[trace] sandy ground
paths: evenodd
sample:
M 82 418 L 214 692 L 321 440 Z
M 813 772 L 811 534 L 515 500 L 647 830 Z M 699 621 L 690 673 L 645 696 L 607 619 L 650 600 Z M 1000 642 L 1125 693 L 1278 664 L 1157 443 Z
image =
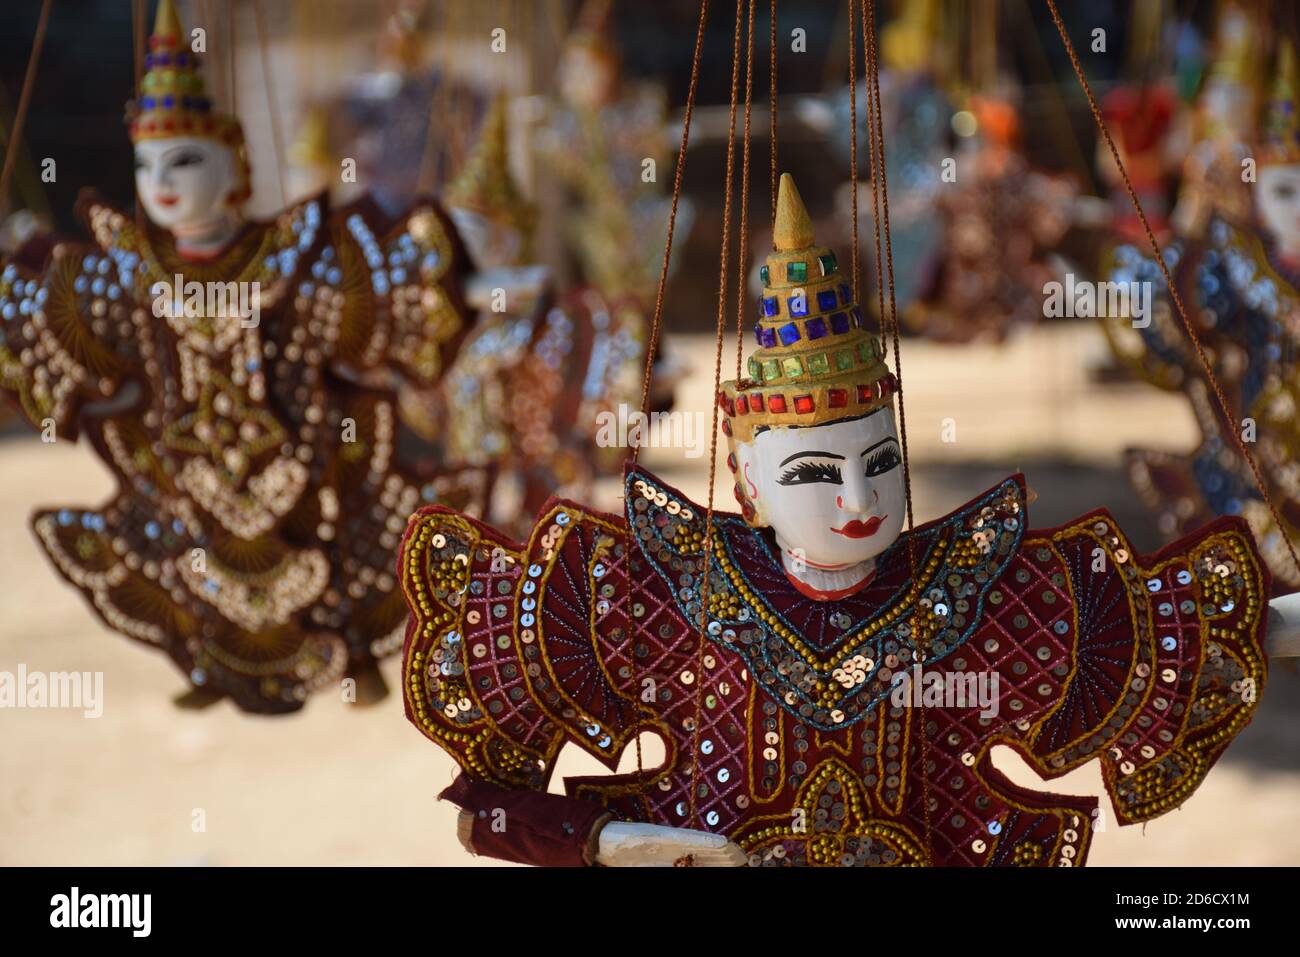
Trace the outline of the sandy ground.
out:
M 55 576 L 27 530 L 27 515 L 37 504 L 89 504 L 108 496 L 111 480 L 88 449 L 22 437 L 0 442 L 0 670 L 103 671 L 106 703 L 101 718 L 54 710 L 0 710 L 0 864 L 89 865 L 213 864 L 461 864 L 473 861 L 454 840 L 454 809 L 433 797 L 454 775 L 453 762 L 406 723 L 396 695 L 368 708 L 321 696 L 298 715 L 273 719 L 244 716 L 225 703 L 200 713 L 177 710 L 170 700 L 185 684 L 164 657 L 106 631 L 77 596 Z M 1137 384 L 1101 387 L 1091 384 L 1085 368 L 1102 350 L 1096 329 L 1082 325 L 1034 330 L 1006 348 L 949 348 L 906 342 L 903 354 L 918 522 L 948 510 L 986 488 L 1013 469 L 1023 469 L 1038 497 L 1029 511 L 1036 525 L 1054 524 L 1098 504 L 1109 506 L 1141 547 L 1155 545 L 1154 532 L 1118 472 L 1119 452 L 1128 444 L 1187 450 L 1196 436 L 1181 400 Z M 1108 827 L 1095 840 L 1091 863 L 1105 865 L 1300 865 L 1300 678 L 1276 668 L 1256 719 L 1186 806 L 1144 827 Z M 679 391 L 679 408 L 699 411 L 707 438 L 712 342 L 702 337 L 678 337 L 669 345 L 697 370 Z M 707 490 L 706 457 L 685 458 L 680 450 L 650 449 L 643 461 L 700 500 Z M 1100 772 L 1092 765 L 1053 783 L 1053 791 L 1101 794 Z M 600 773 L 593 759 L 566 752 L 560 774 Z M 1020 783 L 1043 787 L 1034 774 L 1009 755 L 1001 762 Z M 726 468 L 719 468 L 718 506 L 731 507 Z M 601 504 L 612 505 L 616 482 L 599 489 Z M 389 660 L 384 673 L 395 687 L 398 662 Z M 956 442 L 943 442 L 945 424 L 956 429 Z

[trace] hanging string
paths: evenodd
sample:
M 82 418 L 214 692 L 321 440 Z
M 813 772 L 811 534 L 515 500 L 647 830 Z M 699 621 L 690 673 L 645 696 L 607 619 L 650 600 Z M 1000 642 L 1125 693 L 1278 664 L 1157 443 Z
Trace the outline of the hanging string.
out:
M 770 35 L 769 124 L 771 196 L 771 222 L 774 231 L 776 218 L 778 190 L 778 143 L 777 132 L 778 126 L 777 95 L 777 0 L 770 0 Z
M 17 108 L 0 177 L 0 209 L 7 209 L 9 204 L 9 190 L 29 108 L 47 29 L 53 0 L 43 0 Z
M 651 376 L 660 338 L 663 308 L 676 218 L 698 80 L 709 0 L 702 0 L 683 122 L 683 131 L 678 153 L 664 254 L 662 260 L 642 381 L 641 408 L 642 413 L 648 412 Z M 639 444 L 632 446 L 632 461 L 634 466 L 639 460 Z
M 229 69 L 228 73 L 229 81 L 230 115 L 238 117 L 238 91 L 236 75 L 236 15 L 235 6 L 236 0 L 227 0 L 227 20 L 228 32 L 227 43 L 229 52 L 228 57 Z
M 736 382 L 742 380 L 743 368 L 744 318 L 748 279 L 748 246 L 749 230 L 748 221 L 751 131 L 753 81 L 754 23 L 754 8 L 756 0 L 748 0 L 748 11 L 746 57 L 746 78 L 740 211 L 736 323 Z
M 133 37 L 135 89 L 135 95 L 138 101 L 142 91 L 143 67 L 145 42 L 145 0 L 132 0 L 132 15 Z
M 1251 470 L 1257 487 L 1296 567 L 1300 571 L 1300 559 L 1279 511 L 1268 490 L 1259 467 L 1234 424 L 1225 395 L 1198 335 L 1188 318 L 1181 297 L 1109 130 L 1106 124 L 1056 6 L 1054 0 L 1045 0 L 1099 130 L 1123 179 L 1127 192 L 1145 232 L 1156 262 L 1167 285 L 1177 315 L 1193 345 L 1217 401 L 1219 411 L 1239 451 Z
M 254 0 L 253 5 L 261 64 L 263 84 L 271 127 L 274 152 L 276 159 L 276 171 L 282 209 L 288 205 L 288 194 L 284 178 L 285 172 L 284 149 L 279 118 L 279 111 L 273 94 L 262 0 Z
M 868 7 L 865 0 L 862 8 L 863 24 L 864 64 L 868 102 L 868 141 L 873 201 L 873 222 L 875 237 L 875 282 L 878 304 L 877 314 L 880 327 L 879 346 L 882 357 L 887 355 L 886 340 L 887 319 L 884 300 L 885 288 L 882 255 L 884 242 L 882 234 L 880 203 L 880 173 L 877 167 L 876 144 L 876 131 L 880 105 L 872 85 L 869 80 L 875 56 L 874 43 L 874 19 L 869 24 Z M 855 127 L 853 135 L 856 145 L 857 131 Z M 870 8 L 874 12 L 874 3 Z
M 664 253 L 657 289 L 644 367 L 640 409 L 643 416 L 647 413 L 652 372 L 659 343 L 666 286 L 686 155 L 699 76 L 709 0 L 701 0 L 699 17 L 683 123 L 682 135 L 677 159 Z M 624 550 L 627 586 L 628 643 L 632 649 L 633 686 L 637 687 L 636 676 L 635 643 L 632 639 L 631 611 L 633 592 L 631 560 L 633 547 L 631 527 L 629 523 L 625 530 Z M 644 761 L 640 732 L 634 734 L 637 765 L 636 775 L 637 795 L 644 807 Z M 631 448 L 630 470 L 635 470 L 639 459 L 640 442 Z
M 871 73 L 870 81 L 874 106 L 875 151 L 876 155 L 874 162 L 880 178 L 880 215 L 884 218 L 881 228 L 886 253 L 885 262 L 888 290 L 890 322 L 893 330 L 893 341 L 897 366 L 898 326 L 894 273 L 892 259 L 892 242 L 887 191 L 888 184 L 883 147 L 883 128 L 881 96 L 879 86 L 879 52 L 876 46 L 875 23 L 875 0 L 868 0 L 863 12 L 868 40 L 871 46 L 871 57 L 869 66 Z M 901 372 L 897 372 L 900 377 L 898 384 L 900 395 L 900 419 L 901 415 Z M 911 520 L 911 503 L 908 499 L 909 529 Z M 906 470 L 906 448 L 904 448 L 904 461 Z
M 914 514 L 901 359 L 900 338 L 893 270 L 888 201 L 888 185 L 885 164 L 882 106 L 879 82 L 879 57 L 875 29 L 875 0 L 864 0 L 862 7 L 862 25 L 866 60 L 873 174 L 879 173 L 879 195 L 878 234 L 883 231 L 886 272 L 889 290 L 889 311 L 885 313 L 882 304 L 882 337 L 887 330 L 892 339 L 899 417 L 899 432 L 906 506 L 906 539 L 909 565 L 909 591 L 915 592 L 919 585 L 915 549 Z M 923 817 L 926 849 L 932 860 L 934 848 L 932 814 L 931 810 L 929 724 L 926 708 L 922 701 L 919 723 Z M 921 661 L 927 649 L 915 647 L 914 660 Z M 877 255 L 881 242 L 877 238 Z
M 848 0 L 847 6 L 848 26 L 848 70 L 850 117 L 851 218 L 852 266 L 851 276 L 854 300 L 858 301 L 860 276 L 859 235 L 858 176 L 857 148 L 858 132 L 856 100 L 857 68 L 855 37 L 858 29 L 854 14 L 855 6 L 854 0 Z
M 711 409 L 712 422 L 709 459 L 709 477 L 704 541 L 702 550 L 699 631 L 699 645 L 697 654 L 695 708 L 691 747 L 692 761 L 688 819 L 698 824 L 697 788 L 699 741 L 701 732 L 705 650 L 708 645 L 706 631 L 709 614 L 710 585 L 714 526 L 717 445 L 720 407 L 716 397 L 720 394 L 723 340 L 726 324 L 727 292 L 730 246 L 731 212 L 733 193 L 736 126 L 742 14 L 743 0 L 737 0 L 734 37 L 726 170 L 724 193 L 722 239 L 720 253 L 718 308 L 716 324 L 715 362 Z

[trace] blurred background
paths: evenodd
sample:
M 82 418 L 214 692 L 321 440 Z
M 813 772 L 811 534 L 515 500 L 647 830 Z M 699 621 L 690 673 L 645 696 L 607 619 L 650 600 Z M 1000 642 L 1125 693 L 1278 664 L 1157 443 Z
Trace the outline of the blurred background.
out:
M 893 262 L 918 523 L 947 512 L 1018 470 L 1032 488 L 1031 524 L 1046 528 L 1105 505 L 1141 550 L 1152 550 L 1211 511 L 1247 513 L 1249 502 L 1193 487 L 1197 470 L 1159 472 L 1151 454 L 1193 458 L 1217 437 L 1198 403 L 1199 368 L 1188 350 L 1099 319 L 1048 316 L 1046 283 L 1111 276 L 1118 251 L 1146 242 L 1044 3 L 1027 0 L 878 0 L 877 20 Z M 275 719 L 242 714 L 226 702 L 198 712 L 172 705 L 186 684 L 169 662 L 110 633 L 50 567 L 27 526 L 34 507 L 104 500 L 115 483 L 88 446 L 44 443 L 14 415 L 0 425 L 0 670 L 103 671 L 104 715 L 90 720 L 73 711 L 0 709 L 0 864 L 457 864 L 471 861 L 455 840 L 454 809 L 434 797 L 453 777 L 453 763 L 404 721 L 400 695 L 363 707 L 320 693 L 300 712 Z M 684 0 L 614 3 L 595 15 L 575 1 L 194 0 L 177 4 L 183 24 L 206 29 L 208 92 L 243 121 L 254 173 L 249 212 L 263 217 L 322 189 L 342 203 L 367 190 L 399 203 L 420 191 L 445 192 L 474 151 L 493 103 L 506 103 L 509 174 L 536 217 L 528 261 L 549 266 L 562 288 L 594 281 L 601 258 L 572 238 L 573 182 L 563 167 L 565 110 L 578 110 L 562 79 L 574 31 L 596 25 L 619 79 L 598 113 L 612 135 L 608 165 L 658 155 L 657 197 L 670 193 L 700 7 Z M 1295 36 L 1286 11 L 1210 0 L 1060 1 L 1061 14 L 1160 242 L 1198 242 L 1218 191 L 1212 170 L 1235 145 L 1260 143 L 1284 39 Z M 55 0 L 21 142 L 9 137 L 40 9 L 38 0 L 10 0 L 0 10 L 0 145 L 17 150 L 11 195 L 0 197 L 0 252 L 40 235 L 82 237 L 72 204 L 90 186 L 126 210 L 134 201 L 132 152 L 122 120 L 135 78 L 131 0 Z M 846 2 L 779 0 L 777 25 L 777 167 L 795 175 L 822 243 L 852 261 L 852 143 L 857 139 L 859 258 L 864 309 L 877 314 L 876 247 L 864 86 L 849 97 L 851 12 Z M 1276 667 L 1256 717 L 1187 806 L 1141 828 L 1107 827 L 1094 841 L 1091 865 L 1300 865 L 1300 676 Z M 711 405 L 735 7 L 714 1 L 707 24 L 682 194 L 685 200 L 663 311 L 673 409 L 708 420 Z M 769 3 L 756 3 L 748 272 L 770 240 Z M 708 459 L 681 448 L 650 448 L 641 461 L 700 502 L 708 497 Z M 1212 359 L 1273 349 L 1271 376 L 1293 375 L 1292 333 L 1275 330 L 1267 343 L 1232 338 L 1221 324 Z M 1053 791 L 1103 795 L 1099 769 L 1090 765 L 1052 784 Z M 618 511 L 619 480 L 605 473 L 589 489 L 595 504 Z M 635 237 L 657 268 L 667 206 L 652 228 Z M 1018 783 L 1046 787 L 1008 752 L 997 760 Z M 568 754 L 557 774 L 599 773 L 594 761 Z M 1223 108 L 1224 90 L 1249 93 L 1250 109 Z M 720 466 L 716 502 L 732 506 L 727 471 Z M 1235 221 L 1273 245 L 1249 210 Z M 42 181 L 42 158 L 57 157 L 57 179 Z M 737 346 L 731 331 L 724 338 L 724 378 Z M 339 167 L 355 158 L 357 182 L 341 182 Z M 503 55 L 489 48 L 496 28 L 507 31 Z M 947 159 L 956 159 L 957 181 L 941 176 Z M 381 664 L 396 688 L 399 662 Z M 1296 275 L 1274 261 L 1280 284 Z

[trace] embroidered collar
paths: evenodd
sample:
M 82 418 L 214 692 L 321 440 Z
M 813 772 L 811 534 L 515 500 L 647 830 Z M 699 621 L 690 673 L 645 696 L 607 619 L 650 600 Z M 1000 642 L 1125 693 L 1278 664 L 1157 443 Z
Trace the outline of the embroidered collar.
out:
M 912 663 L 914 650 L 921 649 L 923 664 L 936 661 L 962 645 L 978 625 L 986 595 L 1018 548 L 1025 528 L 1024 481 L 1017 474 L 947 516 L 903 536 L 879 557 L 875 578 L 854 595 L 822 602 L 805 596 L 789 581 L 769 532 L 750 528 L 738 515 L 715 513 L 706 630 L 709 640 L 743 657 L 754 677 L 790 713 L 821 730 L 834 730 L 858 722 L 889 694 L 893 672 Z M 643 556 L 672 590 L 678 607 L 688 621 L 700 621 L 705 510 L 646 471 L 629 471 L 625 480 L 627 518 Z M 910 578 L 914 560 L 918 579 Z

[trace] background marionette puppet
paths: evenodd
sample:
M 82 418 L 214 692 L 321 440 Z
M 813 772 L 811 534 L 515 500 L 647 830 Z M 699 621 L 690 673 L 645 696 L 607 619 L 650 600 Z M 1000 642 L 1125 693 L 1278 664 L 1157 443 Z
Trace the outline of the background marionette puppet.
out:
M 494 464 L 497 476 L 492 503 L 493 524 L 526 534 L 537 512 L 553 493 L 585 500 L 591 493 L 599 450 L 594 443 L 597 413 L 633 401 L 628 362 L 641 359 L 642 334 L 611 314 L 607 299 L 596 289 L 585 286 L 560 294 L 550 268 L 530 262 L 536 210 L 521 194 L 508 168 L 507 99 L 499 96 L 490 109 L 478 141 L 465 166 L 445 194 L 448 210 L 480 270 L 466 286 L 468 300 L 485 311 L 485 319 L 471 332 L 442 383 L 430 393 L 430 434 L 437 435 L 451 461 Z
M 905 324 L 927 338 L 942 342 L 1002 341 L 1015 327 L 1036 322 L 1043 314 L 1044 284 L 1058 277 L 1046 255 L 1070 228 L 1077 188 L 1066 180 L 1031 170 L 1019 147 L 1020 123 L 1015 105 L 1006 97 L 972 96 L 967 110 L 975 119 L 978 132 L 961 142 L 956 155 L 957 182 L 935 197 L 943 234 L 938 269 L 903 312 Z
M 408 614 L 390 564 L 407 516 L 421 502 L 442 502 L 481 513 L 489 473 L 477 468 L 418 475 L 396 456 L 395 392 L 403 382 L 436 383 L 468 323 L 458 284 L 467 264 L 449 221 L 427 200 L 393 220 L 365 201 L 331 213 L 320 198 L 297 204 L 267 222 L 246 222 L 239 209 L 249 192 L 249 169 L 239 122 L 214 110 L 171 0 L 161 0 L 130 127 L 141 215 L 134 218 L 89 194 L 79 204 L 92 244 L 59 243 L 39 271 L 17 259 L 0 262 L 0 382 L 33 424 L 55 436 L 87 440 L 118 479 L 118 492 L 102 506 L 43 509 L 33 515 L 33 529 L 61 575 L 83 592 L 108 627 L 165 651 L 192 683 L 191 704 L 227 696 L 249 712 L 282 712 L 300 707 L 310 692 L 354 676 L 361 700 L 383 694 L 375 659 L 399 647 Z
M 460 839 L 474 853 L 534 864 L 1079 865 L 1087 857 L 1096 801 L 1018 788 L 991 764 L 993 745 L 1009 745 L 1046 779 L 1097 759 L 1120 823 L 1144 822 L 1186 801 L 1253 712 L 1266 675 L 1265 654 L 1300 654 L 1294 602 L 1268 599 L 1269 575 L 1243 519 L 1222 517 L 1153 555 L 1137 555 L 1109 513 L 1098 509 L 1055 529 L 1030 528 L 1023 477 L 1015 474 L 950 514 L 903 534 L 910 499 L 893 407 L 896 385 L 831 250 L 818 246 L 794 181 L 784 175 L 748 377 L 723 384 L 719 398 L 742 515 L 716 515 L 636 466 L 627 471 L 624 515 L 600 514 L 571 501 L 553 500 L 523 544 L 445 506 L 422 509 L 410 522 L 399 565 L 412 616 L 403 659 L 408 719 L 455 758 L 463 772 L 442 796 L 461 806 Z M 566 780 L 566 796 L 545 793 L 561 747 L 572 742 L 613 771 L 641 731 L 661 736 L 666 758 L 653 769 Z M 984 680 L 1001 689 L 993 709 L 899 693 L 919 670 L 917 688 Z
M 668 208 L 657 187 L 640 182 L 641 159 L 662 154 L 665 106 L 662 97 L 633 96 L 628 107 L 618 96 L 618 60 L 607 3 L 586 5 L 561 53 L 557 82 L 564 92 L 564 106 L 552 112 L 539 138 L 547 142 L 542 153 L 572 188 L 579 208 L 567 236 L 584 276 L 576 287 L 562 290 L 552 269 L 532 260 L 537 211 L 518 187 L 510 170 L 511 99 L 503 92 L 491 98 L 481 123 L 472 123 L 474 103 L 465 106 L 465 126 L 478 126 L 474 144 L 441 194 L 477 271 L 465 284 L 466 303 L 481 313 L 444 377 L 431 388 L 410 384 L 400 392 L 401 418 L 451 462 L 489 466 L 496 470 L 490 517 L 496 526 L 523 534 L 551 494 L 589 499 L 597 473 L 615 471 L 622 454 L 599 444 L 599 416 L 636 402 L 646 341 L 645 301 L 658 275 L 649 258 L 661 248 Z M 659 405 L 671 403 L 671 370 L 661 363 L 655 380 Z M 446 87 L 456 81 L 444 74 L 433 98 L 458 102 L 473 99 Z M 416 21 L 409 16 L 395 22 L 410 46 Z M 449 116 L 444 140 L 460 142 L 466 135 Z M 575 149 L 574 136 L 583 137 L 587 147 Z M 511 25 L 514 36 L 528 32 Z
M 651 84 L 624 81 L 620 50 L 614 33 L 611 0 L 586 0 L 561 51 L 556 81 L 559 92 L 538 135 L 539 154 L 573 199 L 574 208 L 566 224 L 566 239 L 582 283 L 573 298 L 603 317 L 600 374 L 607 383 L 603 397 L 594 376 L 581 403 L 581 425 L 594 432 L 596 415 L 623 402 L 636 405 L 669 219 L 671 199 L 664 191 L 671 141 L 665 89 Z M 659 355 L 651 382 L 651 409 L 664 410 L 671 406 L 674 386 L 684 375 L 686 367 L 672 356 Z M 679 196 L 674 223 L 679 241 L 690 233 L 693 205 Z M 622 449 L 600 448 L 592 453 L 600 469 L 617 471 L 622 462 Z M 654 159 L 658 175 L 648 183 L 644 178 L 646 158 Z
M 354 190 L 364 187 L 365 193 L 387 213 L 397 217 L 425 194 L 453 179 L 469 148 L 471 131 L 483 121 L 490 98 L 450 69 L 445 57 L 432 66 L 424 55 L 427 35 L 454 35 L 467 8 L 464 4 L 431 5 L 425 0 L 400 0 L 389 6 L 378 36 L 376 69 L 357 76 L 342 91 L 308 108 L 289 158 L 295 173 L 315 189 L 349 189 L 339 183 L 339 164 L 345 157 L 355 161 L 357 174 Z M 332 5 L 322 5 L 312 16 L 329 17 Z
M 1120 243 L 1113 252 L 1108 278 L 1119 283 L 1148 282 L 1156 293 L 1148 322 L 1138 323 L 1125 314 L 1108 317 L 1104 326 L 1115 353 L 1148 382 L 1187 395 L 1203 440 L 1190 456 L 1155 450 L 1129 450 L 1125 464 L 1142 501 L 1157 513 L 1160 530 L 1172 538 L 1222 515 L 1241 515 L 1248 521 L 1272 574 L 1276 594 L 1300 588 L 1300 573 L 1286 543 L 1300 524 L 1298 386 L 1296 365 L 1300 307 L 1296 284 L 1300 266 L 1300 128 L 1295 113 L 1297 74 L 1294 48 L 1285 40 L 1277 51 L 1274 82 L 1257 132 L 1241 147 L 1219 146 L 1220 164 L 1191 185 L 1198 192 L 1209 182 L 1237 181 L 1219 192 L 1217 201 L 1196 193 L 1198 218 L 1189 218 L 1165 254 L 1189 320 L 1212 365 L 1213 376 L 1208 376 L 1170 301 L 1162 276 L 1145 243 Z M 1266 487 L 1281 505 L 1275 517 L 1256 487 L 1255 477 L 1238 450 L 1234 432 L 1251 444 Z M 1258 182 L 1244 187 L 1241 153 L 1257 165 Z M 1221 84 L 1229 73 L 1220 62 L 1210 80 Z M 1214 389 L 1221 389 L 1227 404 L 1226 414 L 1215 402 Z M 1277 517 L 1286 523 L 1287 536 L 1278 533 Z

